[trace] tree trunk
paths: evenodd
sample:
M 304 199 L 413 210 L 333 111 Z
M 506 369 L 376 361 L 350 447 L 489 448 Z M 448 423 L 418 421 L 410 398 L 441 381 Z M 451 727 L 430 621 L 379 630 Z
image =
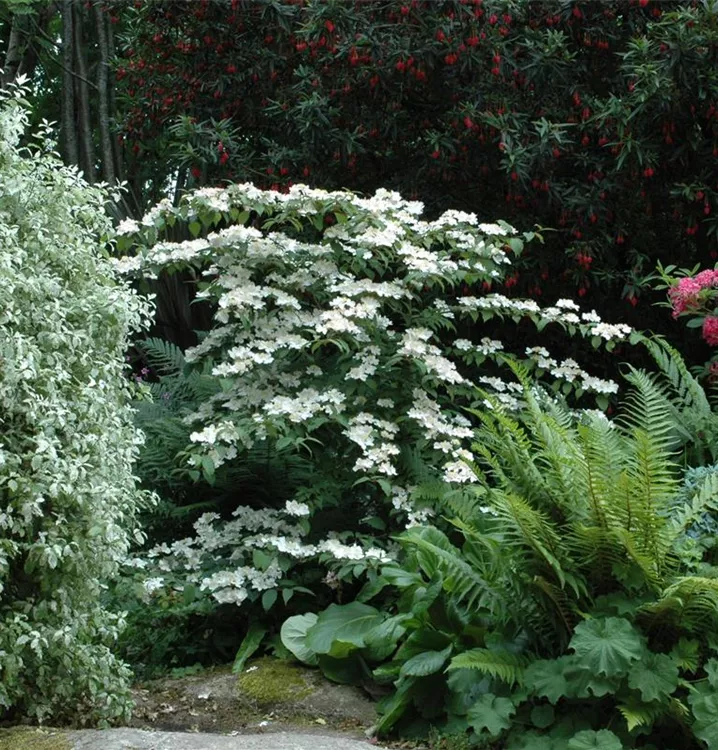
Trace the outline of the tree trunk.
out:
M 105 15 L 100 4 L 96 2 L 93 7 L 95 17 L 98 46 L 100 57 L 97 69 L 98 103 L 98 109 L 101 153 L 103 181 L 113 185 L 115 180 L 114 157 L 110 121 L 110 113 L 108 83 L 109 61 L 109 52 L 105 24 Z
M 115 129 L 112 140 L 115 171 L 118 181 L 125 181 L 125 174 L 123 158 L 123 150 L 122 145 L 118 142 Z M 113 73 L 108 82 L 108 91 L 110 118 L 110 122 L 114 122 L 116 111 L 115 78 Z M 106 26 L 107 37 L 108 55 L 109 61 L 114 60 L 116 54 L 113 25 L 109 22 Z
M 92 126 L 90 112 L 89 92 L 87 80 L 87 65 L 84 46 L 83 27 L 83 16 L 82 7 L 77 3 L 73 3 L 75 12 L 74 17 L 74 27 L 75 57 L 78 76 L 76 80 L 79 106 L 79 129 L 80 133 L 79 144 L 81 168 L 87 181 L 91 184 L 95 182 L 95 161 Z
M 22 45 L 21 41 L 22 37 L 21 26 L 23 18 L 20 14 L 13 14 L 11 28 L 3 68 L 2 83 L 3 87 L 15 80 L 22 58 Z
M 62 0 L 62 46 L 63 80 L 61 116 L 61 127 L 64 158 L 67 164 L 78 165 L 79 161 L 77 135 L 75 116 L 75 105 L 73 69 L 74 65 L 73 0 Z

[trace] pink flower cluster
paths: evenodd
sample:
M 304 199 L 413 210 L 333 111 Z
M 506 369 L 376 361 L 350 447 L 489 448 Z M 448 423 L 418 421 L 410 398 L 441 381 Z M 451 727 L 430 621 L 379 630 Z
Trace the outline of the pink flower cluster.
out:
M 698 294 L 704 289 L 716 286 L 718 286 L 718 270 L 707 269 L 699 273 L 694 277 L 687 277 L 681 278 L 677 286 L 672 287 L 669 291 L 669 295 L 673 309 L 673 317 L 677 318 L 681 313 L 695 309 L 699 306 Z
M 704 320 L 702 330 L 702 335 L 704 339 L 709 345 L 714 346 L 718 345 L 718 317 L 706 317 Z

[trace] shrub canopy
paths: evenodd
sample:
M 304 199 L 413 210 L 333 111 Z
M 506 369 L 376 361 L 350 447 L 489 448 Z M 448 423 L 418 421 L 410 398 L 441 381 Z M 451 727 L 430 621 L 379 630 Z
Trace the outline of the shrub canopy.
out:
M 99 604 L 104 582 L 116 573 L 119 560 L 126 554 L 142 494 L 135 488 L 132 466 L 142 439 L 133 424 L 123 360 L 129 332 L 140 329 L 147 318 L 148 304 L 117 279 L 102 249 L 111 230 L 104 209 L 107 192 L 87 185 L 73 168 L 68 168 L 39 141 L 28 148 L 20 147 L 28 115 L 18 94 L 0 103 L 0 288 L 4 297 L 0 317 L 0 666 L 0 707 L 13 715 L 28 715 L 39 720 L 82 717 L 86 721 L 122 716 L 128 709 L 127 669 L 108 650 L 121 623 Z

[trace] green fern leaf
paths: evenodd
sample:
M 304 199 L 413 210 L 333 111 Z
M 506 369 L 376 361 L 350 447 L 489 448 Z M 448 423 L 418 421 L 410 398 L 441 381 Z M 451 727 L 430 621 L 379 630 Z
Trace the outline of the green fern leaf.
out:
M 525 657 L 503 650 L 494 650 L 483 648 L 475 648 L 457 655 L 452 659 L 448 668 L 450 670 L 463 668 L 476 670 L 482 673 L 501 680 L 510 685 L 517 683 L 521 684 L 523 675 L 523 668 L 527 661 Z

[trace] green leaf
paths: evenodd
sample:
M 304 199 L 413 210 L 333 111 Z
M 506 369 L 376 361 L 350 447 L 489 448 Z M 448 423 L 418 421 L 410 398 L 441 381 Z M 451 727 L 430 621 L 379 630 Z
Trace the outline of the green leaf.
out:
M 531 712 L 531 720 L 534 726 L 543 729 L 549 727 L 555 721 L 555 713 L 552 706 L 544 704 L 545 705 L 539 705 L 534 707 Z
M 288 618 L 283 624 L 280 631 L 280 638 L 282 643 L 298 660 L 310 665 L 316 666 L 318 662 L 317 655 L 307 646 L 306 639 L 307 633 L 310 628 L 316 624 L 318 618 L 316 614 L 310 613 L 302 615 L 298 615 Z
M 364 671 L 361 660 L 358 654 L 354 653 L 347 658 L 337 658 L 324 654 L 318 656 L 318 664 L 323 674 L 331 681 L 341 684 L 360 684 L 364 675 Z
M 713 748 L 718 747 L 718 693 L 711 691 L 702 691 L 690 695 L 688 700 L 691 705 L 695 720 L 692 728 L 695 735 L 705 742 L 709 748 Z
M 380 661 L 386 659 L 396 650 L 399 641 L 406 632 L 406 628 L 403 623 L 406 618 L 404 614 L 389 618 L 381 623 L 365 634 L 364 639 L 367 659 Z
M 342 659 L 346 658 L 351 654 L 358 650 L 358 647 L 353 643 L 340 640 L 334 640 L 328 655 L 334 659 Z
M 693 639 L 681 638 L 670 653 L 671 656 L 679 668 L 692 672 L 696 671 L 699 665 L 699 651 L 700 645 L 698 641 Z
M 568 686 L 564 672 L 568 661 L 571 657 L 562 657 L 555 660 L 539 660 L 532 663 L 524 672 L 524 685 L 531 690 L 537 696 L 547 698 L 552 704 L 556 704 L 559 699 L 567 694 Z
M 564 673 L 567 684 L 566 697 L 576 698 L 602 697 L 615 692 L 618 688 L 621 678 L 616 676 L 610 677 L 598 674 L 583 663 L 573 659 L 566 667 Z
M 522 669 L 525 659 L 504 649 L 494 649 L 476 648 L 461 653 L 452 659 L 449 670 L 463 668 L 474 669 L 504 681 L 510 685 L 522 681 Z
M 264 592 L 262 596 L 262 606 L 265 611 L 269 611 L 274 604 L 275 604 L 278 597 L 277 589 L 272 589 Z
M 246 662 L 259 648 L 268 630 L 258 623 L 253 623 L 250 627 L 241 644 L 237 652 L 234 663 L 231 671 L 236 674 L 243 671 Z
M 642 657 L 646 652 L 641 635 L 627 619 L 610 617 L 587 620 L 576 626 L 570 645 L 583 666 L 596 674 L 609 676 L 625 674 L 633 663 Z
M 197 237 L 200 232 L 202 227 L 201 223 L 197 221 L 189 222 L 188 228 L 193 237 Z
M 402 665 L 400 674 L 403 676 L 415 676 L 419 677 L 429 675 L 439 671 L 443 667 L 450 655 L 453 647 L 450 645 L 440 651 L 426 651 L 411 658 Z
M 412 701 L 412 694 L 415 683 L 414 678 L 409 678 L 400 681 L 396 691 L 378 704 L 377 709 L 381 715 L 381 717 L 376 726 L 377 735 L 381 735 L 387 733 L 396 723 L 401 718 Z
M 705 673 L 706 672 L 709 685 L 713 688 L 718 688 L 718 659 L 714 658 L 710 658 L 704 666 Z
M 195 601 L 198 589 L 194 584 L 189 583 L 184 586 L 183 592 L 183 604 L 188 605 Z
M 319 614 L 317 622 L 308 630 L 306 644 L 311 650 L 318 654 L 329 654 L 335 640 L 351 643 L 360 648 L 365 646 L 364 636 L 384 620 L 384 615 L 373 607 L 359 602 L 353 602 L 346 605 L 339 605 L 333 604 Z
M 486 730 L 493 736 L 497 736 L 511 726 L 510 718 L 516 711 L 514 704 L 509 698 L 499 697 L 491 693 L 486 693 L 469 710 L 467 716 L 469 723 L 477 733 Z
M 643 700 L 649 702 L 670 696 L 678 686 L 678 668 L 670 655 L 650 653 L 632 666 L 629 673 L 628 681 L 629 687 L 639 691 Z
M 612 732 L 605 729 L 597 731 L 589 730 L 585 730 L 578 733 L 568 742 L 568 750 L 623 750 L 623 745 L 617 736 Z

